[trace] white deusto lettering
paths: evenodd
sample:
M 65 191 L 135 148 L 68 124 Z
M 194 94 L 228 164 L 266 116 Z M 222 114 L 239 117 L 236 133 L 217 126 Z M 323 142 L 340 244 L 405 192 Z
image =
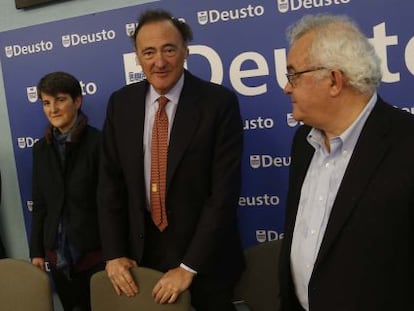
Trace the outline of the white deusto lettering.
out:
M 112 40 L 116 38 L 116 33 L 113 29 L 108 31 L 104 29 L 104 30 L 94 33 L 80 35 L 75 33 L 70 35 L 70 45 L 72 46 L 76 46 L 80 44 L 84 45 L 87 44 L 92 43 L 96 43 L 102 41 Z
M 264 194 L 263 195 L 255 196 L 251 197 L 251 196 L 247 197 L 243 197 L 243 196 L 239 197 L 239 206 L 245 206 L 247 207 L 256 206 L 260 207 L 265 206 L 272 207 L 276 206 L 280 204 L 280 200 L 278 196 L 274 195 Z
M 214 49 L 205 45 L 191 45 L 193 46 L 189 46 L 189 54 L 197 54 L 205 57 L 209 63 L 211 70 L 211 76 L 210 81 L 215 82 L 213 83 L 221 84 L 223 80 L 223 64 L 219 55 Z
M 337 5 L 350 3 L 351 0 L 290 0 L 290 7 L 291 11 L 295 11 L 303 8 L 306 9 L 310 9 L 319 7 L 330 6 L 334 4 Z
M 279 233 L 276 231 L 272 230 L 268 230 L 267 233 L 267 241 L 280 240 L 284 238 L 284 233 Z
M 209 13 L 209 19 L 210 23 L 214 23 L 220 20 L 220 12 L 216 10 L 210 10 Z
M 93 82 L 83 83 L 85 82 L 81 81 L 79 82 L 82 90 L 82 94 L 85 95 L 92 95 L 96 93 L 97 91 L 97 85 Z
M 400 73 L 391 73 L 388 67 L 387 58 L 388 60 L 387 51 L 387 46 L 392 45 L 398 45 L 398 36 L 386 36 L 386 27 L 385 22 L 377 25 L 373 27 L 373 38 L 370 39 L 371 44 L 375 47 L 376 52 L 381 59 L 382 60 L 381 65 L 382 75 L 383 73 L 382 81 L 387 83 L 396 82 L 400 81 Z
M 267 168 L 272 166 L 279 167 L 285 167 L 290 166 L 291 160 L 291 158 L 289 157 L 275 157 L 268 155 L 262 155 L 261 157 L 261 161 L 262 167 Z
M 407 66 L 407 68 L 410 72 L 410 73 L 414 75 L 414 37 L 410 39 L 406 47 L 405 52 L 405 62 Z
M 42 39 L 42 41 L 35 43 L 27 45 L 13 45 L 12 49 L 13 51 L 13 56 L 25 55 L 43 52 L 52 50 L 53 48 L 53 43 L 50 41 L 43 41 Z
M 232 62 L 230 66 L 230 78 L 232 85 L 236 91 L 243 95 L 248 96 L 253 96 L 263 94 L 267 92 L 267 85 L 264 83 L 260 85 L 256 86 L 249 86 L 245 85 L 242 81 L 243 78 L 249 78 L 269 75 L 269 70 L 268 65 L 265 58 L 260 54 L 256 52 L 244 52 L 246 53 L 239 54 Z M 257 65 L 255 69 L 244 70 L 240 69 L 245 61 L 253 61 Z
M 231 62 L 228 71 L 230 81 L 235 91 L 245 96 L 254 96 L 263 94 L 267 92 L 269 87 L 268 82 L 257 82 L 253 78 L 262 78 L 270 75 L 269 65 L 265 57 L 257 51 L 246 51 L 235 56 Z M 400 72 L 391 72 L 388 66 L 388 59 L 387 46 L 398 45 L 398 35 L 386 35 L 386 24 L 382 23 L 373 27 L 373 38 L 369 39 L 381 60 L 383 75 L 382 82 L 389 83 L 400 82 Z M 190 55 L 199 55 L 203 57 L 207 60 L 210 67 L 211 75 L 211 81 L 220 84 L 223 82 L 225 68 L 223 68 L 223 63 L 219 54 L 211 47 L 204 45 L 194 45 L 189 47 Z M 283 89 L 287 82 L 285 75 L 286 71 L 286 61 L 287 53 L 285 48 L 279 48 L 273 50 L 274 71 L 276 76 L 276 80 L 279 87 Z M 405 54 L 403 58 L 410 73 L 414 75 L 414 36 L 408 42 L 405 49 Z M 242 65 L 248 62 L 254 64 L 254 68 L 246 69 L 242 69 Z M 340 3 L 346 3 L 344 0 Z M 245 80 L 249 81 L 248 85 Z
M 219 11 L 214 9 L 208 11 L 208 19 L 209 23 L 216 23 L 221 21 L 223 22 L 227 22 L 231 20 L 236 20 L 240 19 L 251 18 L 261 16 L 264 14 L 264 7 L 260 5 L 258 6 L 253 6 L 249 4 L 247 7 L 236 9 L 231 10 Z M 205 13 L 203 10 L 203 16 Z M 203 22 L 204 25 L 207 22 Z
M 260 115 L 258 118 L 254 119 L 248 119 L 244 121 L 244 125 L 243 129 L 245 130 L 264 129 L 268 129 L 273 128 L 274 124 L 274 123 L 273 119 L 269 118 L 262 118 Z

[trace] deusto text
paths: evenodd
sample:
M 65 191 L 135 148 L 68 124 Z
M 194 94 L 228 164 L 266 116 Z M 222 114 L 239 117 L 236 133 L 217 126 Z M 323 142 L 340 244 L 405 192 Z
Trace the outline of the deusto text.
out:
M 5 49 L 5 55 L 9 58 L 24 55 L 32 54 L 50 51 L 53 49 L 53 43 L 50 41 L 45 41 L 41 40 L 43 41 L 33 43 L 26 45 L 20 45 L 16 44 L 11 46 L 6 46 Z
M 228 69 L 229 78 L 233 89 L 240 94 L 246 96 L 255 96 L 267 93 L 269 86 L 267 80 L 261 78 L 270 75 L 272 66 L 276 76 L 277 83 L 282 89 L 286 84 L 287 80 L 285 76 L 286 70 L 286 57 L 287 53 L 285 48 L 278 48 L 273 50 L 273 58 L 268 59 L 263 55 L 256 51 L 245 51 L 233 57 Z M 381 67 L 383 74 L 382 82 L 389 83 L 395 83 L 400 81 L 400 73 L 389 68 L 388 61 L 388 50 L 394 46 L 398 45 L 398 36 L 386 34 L 386 22 L 373 26 L 373 36 L 370 40 L 381 59 Z M 212 47 L 205 45 L 189 45 L 190 55 L 198 55 L 204 57 L 207 61 L 211 75 L 210 80 L 215 83 L 222 84 L 224 77 L 225 69 L 221 58 L 218 52 Z M 404 58 L 406 66 L 409 72 L 414 76 L 414 36 L 407 43 L 405 49 Z M 249 69 L 242 69 L 246 63 L 249 63 Z M 257 83 L 251 78 L 259 78 Z M 249 80 L 249 86 L 243 81 Z
M 270 129 L 274 127 L 274 120 L 271 118 L 266 118 L 259 116 L 257 118 L 247 119 L 244 120 L 243 129 L 246 130 L 266 129 Z
M 263 194 L 264 195 L 252 196 L 240 196 L 239 199 L 239 206 L 248 207 L 274 207 L 279 205 L 280 203 L 280 199 L 277 195 Z
M 83 34 L 79 34 L 75 33 L 71 34 L 63 35 L 61 39 L 62 41 L 62 45 L 66 48 L 73 46 L 83 45 L 105 41 L 110 40 L 114 40 L 116 36 L 116 32 L 113 30 L 107 30 L 103 29 L 102 31 L 94 33 Z
M 260 5 L 256 6 L 249 5 L 246 7 L 229 10 L 222 10 L 220 11 L 215 9 L 206 11 L 201 11 L 197 12 L 198 21 L 200 25 L 205 25 L 209 23 L 226 22 L 233 20 L 236 20 L 248 18 L 258 17 L 263 15 L 265 11 L 264 7 Z
M 281 13 L 285 13 L 289 11 L 296 11 L 302 9 L 308 9 L 324 7 L 333 5 L 348 4 L 352 1 L 350 0 L 275 0 L 277 1 L 278 9 Z
M 290 156 L 286 156 L 282 157 L 269 155 L 250 155 L 250 164 L 251 168 L 256 169 L 260 168 L 279 167 L 277 168 L 284 167 L 289 167 L 291 162 L 291 158 Z

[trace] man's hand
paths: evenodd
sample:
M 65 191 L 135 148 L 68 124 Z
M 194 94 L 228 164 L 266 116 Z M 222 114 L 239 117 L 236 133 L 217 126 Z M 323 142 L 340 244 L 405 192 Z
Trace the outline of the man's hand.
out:
M 177 300 L 178 296 L 190 286 L 195 275 L 195 274 L 180 267 L 167 271 L 163 276 L 158 282 L 155 286 L 152 293 L 154 299 L 156 303 L 164 304 L 165 303 L 173 303 Z
M 129 297 L 131 297 L 138 293 L 138 287 L 133 278 L 130 272 L 130 268 L 138 266 L 137 265 L 136 261 L 133 260 L 126 257 L 120 257 L 106 262 L 106 270 L 109 278 L 115 290 L 118 295 L 124 294 Z

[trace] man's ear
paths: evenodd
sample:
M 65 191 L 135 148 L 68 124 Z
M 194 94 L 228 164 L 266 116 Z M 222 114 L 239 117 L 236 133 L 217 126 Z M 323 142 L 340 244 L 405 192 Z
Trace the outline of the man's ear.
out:
M 332 96 L 336 96 L 340 94 L 345 84 L 345 78 L 343 74 L 340 70 L 336 69 L 330 71 L 330 77 L 331 81 L 330 90 Z

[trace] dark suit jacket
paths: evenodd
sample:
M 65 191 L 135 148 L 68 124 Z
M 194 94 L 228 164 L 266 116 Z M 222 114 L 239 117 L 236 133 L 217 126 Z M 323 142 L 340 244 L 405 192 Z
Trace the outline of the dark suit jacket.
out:
M 236 95 L 223 87 L 203 81 L 186 71 L 184 84 L 180 97 L 169 142 L 168 153 L 166 207 L 169 226 L 162 234 L 168 238 L 169 267 L 174 268 L 182 262 L 196 270 L 201 275 L 217 277 L 221 283 L 233 282 L 239 275 L 242 265 L 242 256 L 237 229 L 236 209 L 240 190 L 240 170 L 242 147 L 242 124 Z M 104 139 L 99 191 L 101 233 L 105 259 L 111 259 L 126 256 L 141 263 L 147 231 L 144 219 L 147 212 L 146 195 L 144 180 L 143 136 L 145 112 L 145 98 L 149 85 L 147 80 L 139 83 L 126 86 L 112 94 L 108 106 L 104 130 Z
M 379 98 L 363 129 L 347 168 L 337 194 L 309 284 L 309 302 L 311 311 L 349 311 L 414 310 L 413 294 L 414 290 L 414 123 L 412 115 L 387 105 Z M 298 304 L 294 291 L 290 267 L 290 250 L 301 188 L 314 150 L 305 140 L 310 127 L 302 125 L 295 136 L 293 143 L 285 233 L 281 258 L 281 289 L 284 311 L 297 310 Z
M 44 137 L 33 146 L 33 176 L 32 189 L 33 205 L 30 250 L 30 257 L 45 257 L 47 251 L 55 249 L 58 226 L 64 209 L 68 219 L 68 236 L 70 241 L 76 248 L 80 255 L 100 249 L 100 242 L 97 212 L 96 192 L 98 179 L 99 155 L 101 140 L 101 134 L 97 129 L 87 126 L 82 132 L 76 140 L 66 144 L 66 167 L 62 168 L 57 151 Z

